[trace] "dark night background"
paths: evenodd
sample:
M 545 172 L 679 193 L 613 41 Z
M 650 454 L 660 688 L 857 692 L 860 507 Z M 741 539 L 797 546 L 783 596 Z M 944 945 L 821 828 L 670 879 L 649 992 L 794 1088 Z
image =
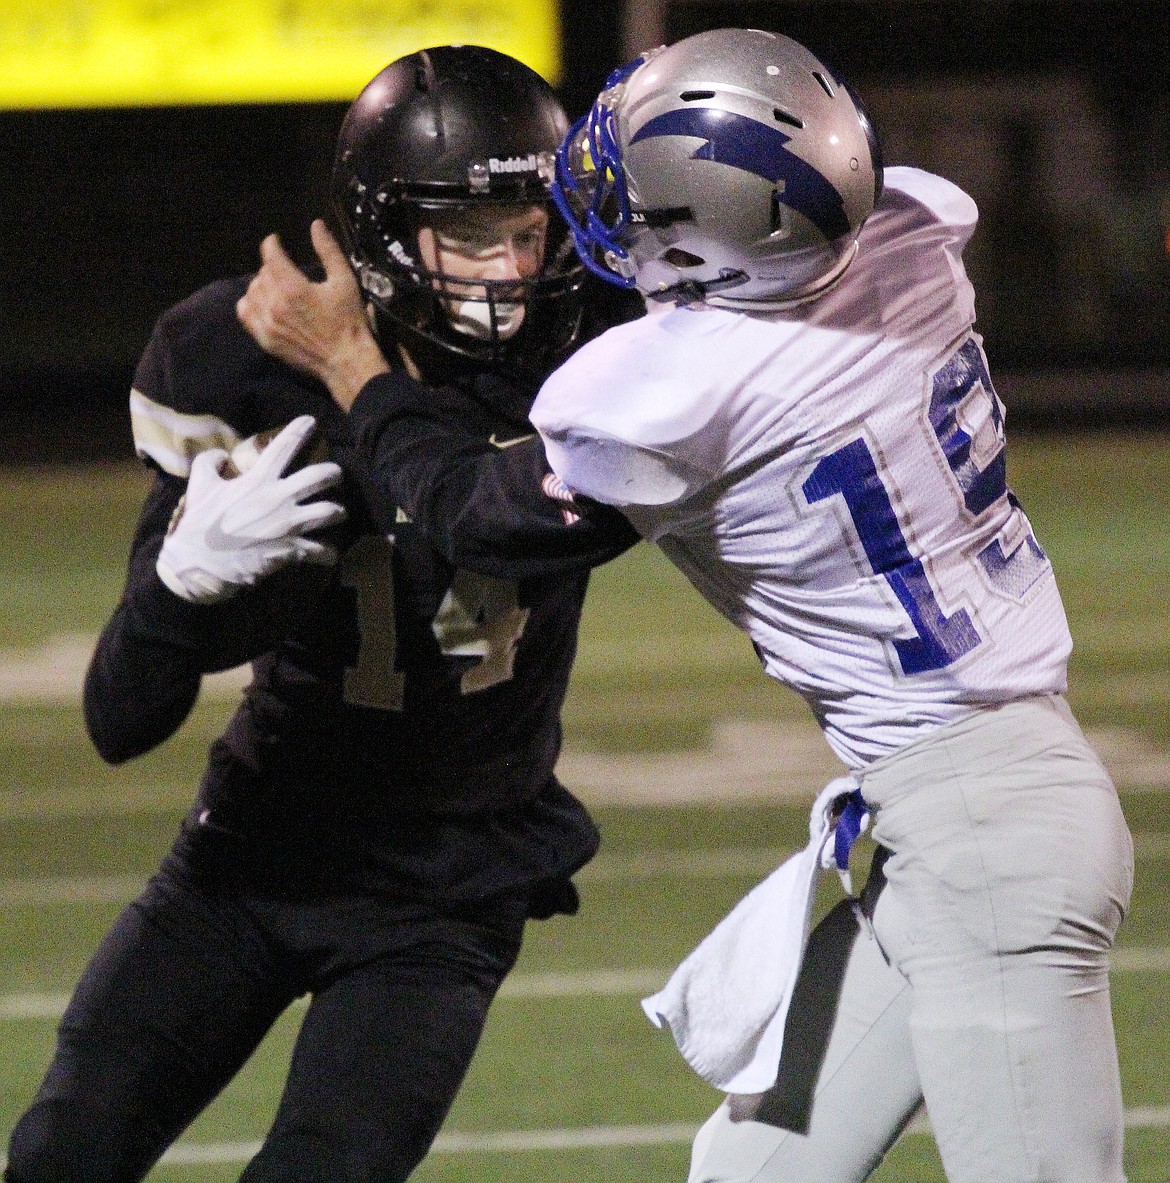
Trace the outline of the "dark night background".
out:
M 984 216 L 968 256 L 993 373 L 1016 424 L 1047 426 L 1169 423 L 1170 414 L 1170 5 L 1157 3 L 774 1 L 739 3 L 676 2 L 665 8 L 665 40 L 728 24 L 767 28 L 801 39 L 855 86 L 871 110 L 885 141 L 887 163 L 914 163 L 947 174 L 975 195 Z M 131 454 L 125 406 L 134 363 L 160 310 L 214 277 L 253 269 L 259 239 L 275 230 L 303 260 L 309 220 L 322 212 L 325 183 L 344 104 L 287 105 L 0 113 L 0 268 L 4 286 L 0 304 L 0 436 L 4 462 L 127 457 Z M 622 5 L 615 0 L 562 0 L 562 96 L 572 116 L 584 110 L 612 66 L 623 60 Z

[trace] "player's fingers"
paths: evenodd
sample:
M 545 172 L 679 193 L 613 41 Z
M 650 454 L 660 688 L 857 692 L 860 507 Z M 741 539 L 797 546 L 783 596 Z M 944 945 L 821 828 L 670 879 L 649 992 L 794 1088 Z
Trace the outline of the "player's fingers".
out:
M 336 565 L 339 557 L 336 547 L 321 542 L 311 538 L 303 538 L 298 540 L 296 557 L 298 561 L 310 563 L 315 565 L 330 566 Z
M 281 474 L 315 428 L 316 420 L 312 415 L 302 415 L 293 420 L 281 430 L 262 452 L 259 460 L 251 471 L 258 474 L 256 478 L 259 482 L 272 474 Z
M 271 234 L 261 241 L 260 250 L 263 267 L 268 269 L 273 278 L 282 279 L 296 277 L 301 277 L 301 273 L 283 248 L 278 235 Z
M 256 548 L 256 552 L 266 563 L 272 555 L 286 562 L 297 548 L 299 539 L 314 531 L 330 526 L 344 519 L 345 510 L 333 502 L 313 502 L 307 505 L 282 504 L 257 519 L 249 520 L 242 525 L 234 519 L 230 520 L 234 533 Z
M 335 462 L 323 461 L 305 467 L 289 474 L 284 479 L 284 486 L 293 500 L 301 502 L 339 484 L 342 478 L 342 470 Z
M 260 277 L 256 275 L 250 283 L 245 293 L 236 303 L 236 313 L 239 320 L 262 347 L 266 346 L 268 334 L 259 310 L 263 307 L 259 296 Z
M 306 533 L 334 525 L 344 520 L 346 516 L 346 511 L 344 507 L 334 502 L 326 501 L 314 501 L 302 506 L 302 511 L 300 515 L 299 532 Z
M 284 252 L 277 234 L 270 234 L 261 241 L 259 248 L 261 267 L 258 275 L 263 275 Z
M 352 279 L 352 273 L 347 258 L 323 219 L 318 218 L 311 223 L 310 233 L 314 248 L 325 270 L 328 279 Z
M 267 348 L 274 339 L 276 312 L 281 305 L 287 285 L 297 281 L 286 276 L 283 280 L 278 278 L 269 264 L 265 263 L 252 278 L 243 296 L 237 301 L 236 308 L 237 315 L 241 322 L 262 347 Z

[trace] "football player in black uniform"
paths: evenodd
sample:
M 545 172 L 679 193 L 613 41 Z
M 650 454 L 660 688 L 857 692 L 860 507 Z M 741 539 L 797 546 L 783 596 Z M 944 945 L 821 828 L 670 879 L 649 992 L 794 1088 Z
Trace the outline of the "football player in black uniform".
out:
M 595 852 L 599 836 L 584 807 L 555 780 L 560 721 L 589 568 L 632 546 L 637 536 L 620 515 L 565 504 L 525 416 L 540 379 L 593 327 L 583 275 L 548 220 L 548 178 L 567 122 L 549 86 L 520 63 L 484 48 L 446 47 L 413 54 L 383 69 L 351 107 L 340 135 L 333 182 L 336 214 L 384 351 L 398 362 L 386 398 L 424 387 L 435 424 L 453 416 L 502 464 L 450 484 L 463 512 L 430 537 L 377 487 L 353 440 L 356 427 L 319 383 L 261 351 L 236 317 L 248 278 L 213 283 L 161 317 L 139 366 L 130 403 L 137 451 L 156 472 L 134 539 L 125 592 L 95 651 L 85 686 L 86 721 L 99 752 L 115 764 L 156 746 L 179 727 L 194 703 L 203 673 L 253 660 L 254 680 L 209 758 L 197 798 L 161 868 L 108 934 L 74 992 L 45 1081 L 11 1136 L 8 1183 L 125 1183 L 139 1179 L 236 1073 L 283 1010 L 300 995 L 310 999 L 274 1125 L 242 1179 L 307 1183 L 405 1179 L 427 1152 L 467 1069 L 496 989 L 517 958 L 525 920 L 577 909 L 571 877 Z M 282 476 L 312 426 L 332 456 Z M 497 546 L 502 501 L 513 546 Z M 425 454 L 426 425 L 418 428 L 412 451 Z

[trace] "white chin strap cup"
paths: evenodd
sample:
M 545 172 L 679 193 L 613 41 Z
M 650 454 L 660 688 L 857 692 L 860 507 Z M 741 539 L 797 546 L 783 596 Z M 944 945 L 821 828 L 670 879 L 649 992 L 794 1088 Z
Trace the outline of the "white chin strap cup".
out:
M 487 301 L 461 301 L 448 304 L 447 314 L 452 327 L 456 332 L 489 342 L 492 338 L 491 312 Z M 526 310 L 524 303 L 497 302 L 495 306 L 496 316 L 496 332 L 500 340 L 508 340 L 516 334 L 522 325 Z

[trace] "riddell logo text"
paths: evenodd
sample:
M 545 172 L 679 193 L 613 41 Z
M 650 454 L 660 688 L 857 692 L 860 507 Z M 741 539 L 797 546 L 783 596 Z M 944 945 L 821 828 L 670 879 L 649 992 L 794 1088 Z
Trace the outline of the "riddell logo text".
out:
M 538 171 L 538 162 L 535 154 L 530 154 L 525 157 L 512 157 L 505 159 L 489 158 L 488 163 L 489 171 L 494 174 L 499 173 L 534 172 Z
M 388 250 L 390 254 L 401 264 L 405 266 L 414 266 L 414 259 L 407 253 L 399 241 L 395 240 L 389 244 Z

